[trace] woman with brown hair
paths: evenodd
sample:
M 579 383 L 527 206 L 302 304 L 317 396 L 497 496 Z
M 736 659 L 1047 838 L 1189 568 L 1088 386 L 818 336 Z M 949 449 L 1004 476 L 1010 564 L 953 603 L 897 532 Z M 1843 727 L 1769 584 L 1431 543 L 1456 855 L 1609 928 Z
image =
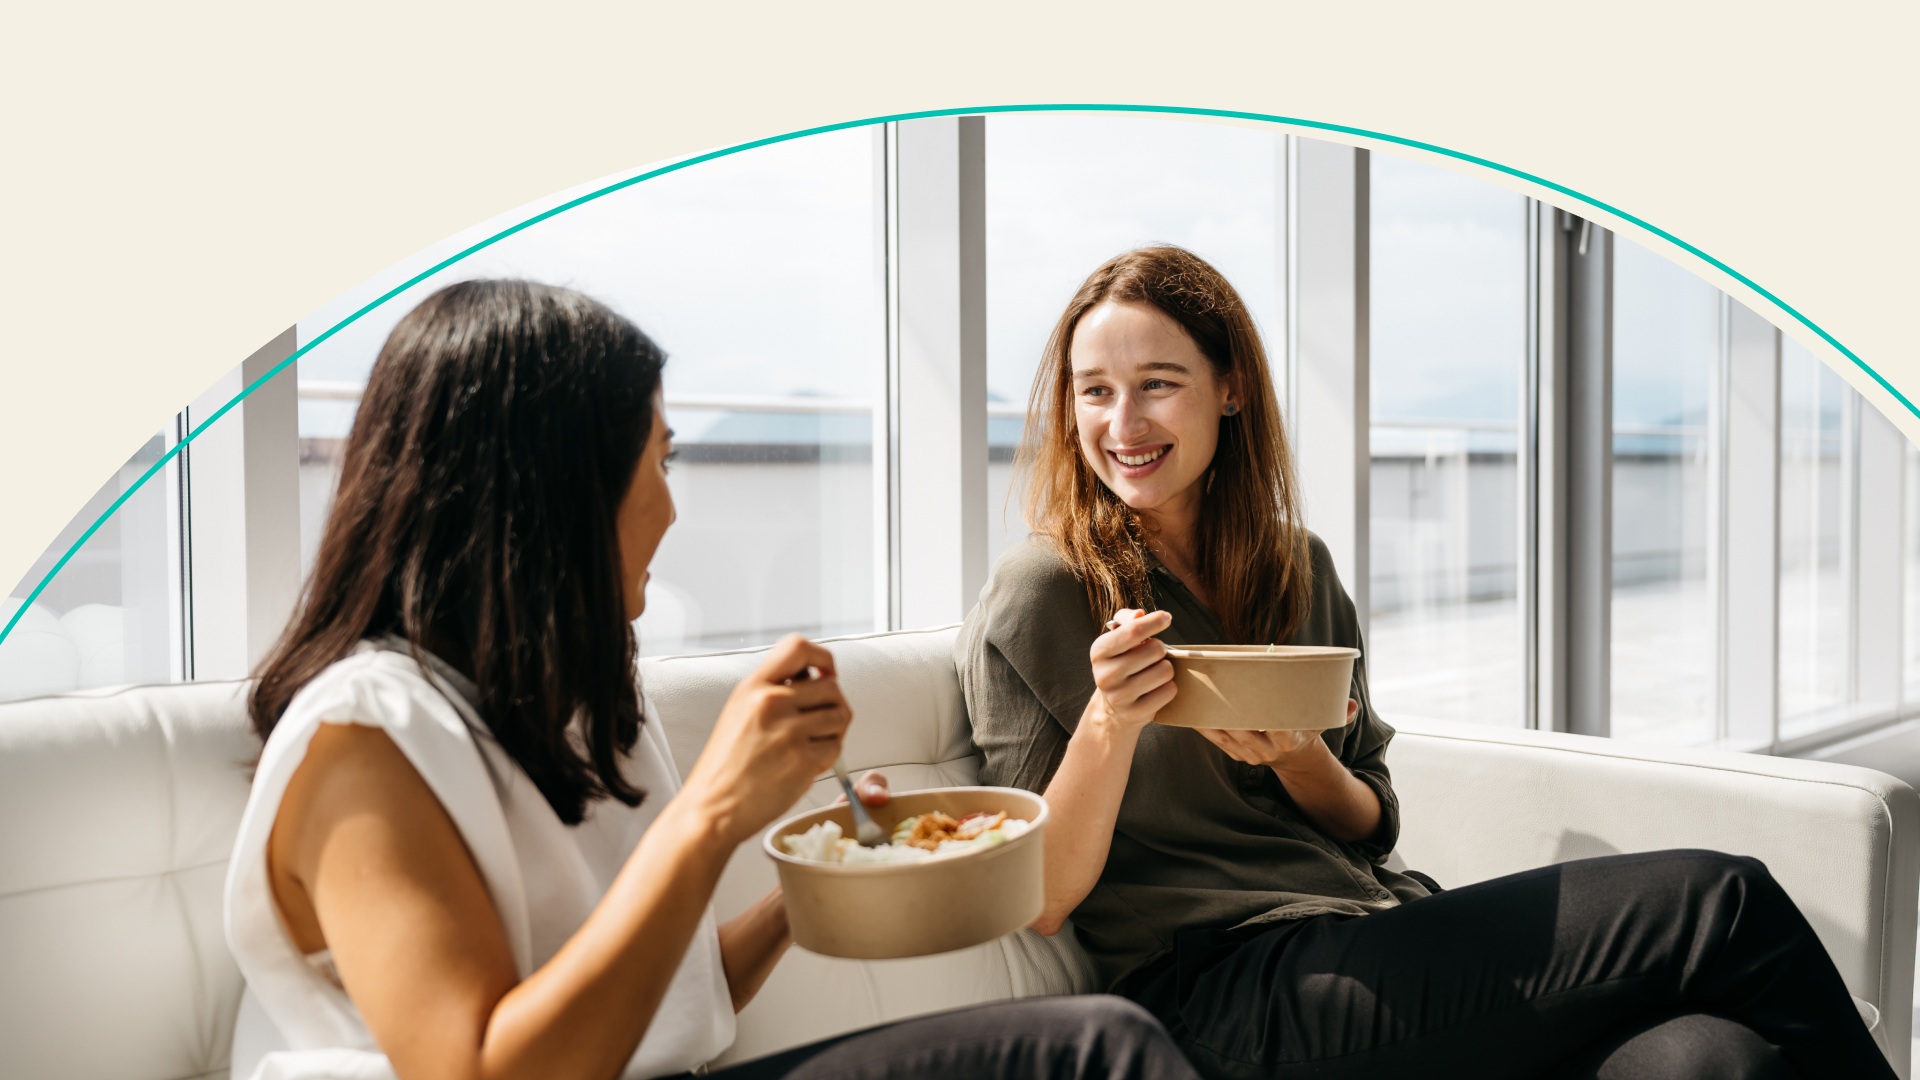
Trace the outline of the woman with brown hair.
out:
M 1153 1012 L 1206 1076 L 1892 1077 L 1808 922 L 1758 862 L 1709 852 L 1659 852 L 1573 862 L 1443 892 L 1424 875 L 1387 869 L 1400 820 L 1385 754 L 1394 732 L 1372 710 L 1358 619 L 1323 543 L 1304 527 L 1294 471 L 1260 336 L 1234 288 L 1203 259 L 1175 247 L 1126 252 L 1093 271 L 1061 316 L 1041 358 L 1018 464 L 1032 535 L 998 562 L 955 648 L 986 782 L 1042 792 L 1051 806 L 1042 933 L 1072 925 L 1106 987 Z M 1164 645 L 1281 643 L 1359 647 L 1345 725 L 1323 732 L 1196 731 L 1151 723 L 1177 691 Z

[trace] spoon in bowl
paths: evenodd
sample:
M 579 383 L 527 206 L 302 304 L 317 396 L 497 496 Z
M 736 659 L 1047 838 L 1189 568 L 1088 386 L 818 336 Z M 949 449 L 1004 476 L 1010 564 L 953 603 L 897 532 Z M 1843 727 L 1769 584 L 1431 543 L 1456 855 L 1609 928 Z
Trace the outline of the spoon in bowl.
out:
M 834 771 L 845 795 L 856 825 L 856 840 L 864 847 L 879 847 L 890 843 L 890 837 L 873 819 L 856 792 L 847 770 L 843 755 L 835 760 Z M 789 683 L 801 681 L 813 677 L 814 673 L 810 667 L 787 679 Z

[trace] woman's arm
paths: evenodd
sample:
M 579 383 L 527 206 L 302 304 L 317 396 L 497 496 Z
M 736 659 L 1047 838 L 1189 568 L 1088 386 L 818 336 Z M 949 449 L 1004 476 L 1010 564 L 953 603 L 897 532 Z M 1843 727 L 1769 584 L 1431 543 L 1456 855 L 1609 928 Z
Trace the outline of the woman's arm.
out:
M 758 992 L 792 941 L 781 888 L 777 887 L 740 915 L 719 926 L 720 949 L 734 1011 L 741 1011 Z M 871 770 L 858 781 L 856 787 L 863 803 L 874 806 L 884 805 L 890 798 L 886 777 Z
M 410 1080 L 510 1077 L 610 1078 L 621 1072 L 661 1002 L 732 850 L 796 800 L 836 756 L 850 715 L 826 651 L 794 636 L 783 642 L 733 694 L 681 793 L 665 805 L 593 913 L 549 961 L 521 982 L 499 919 L 480 874 L 445 809 L 383 730 L 349 725 L 323 724 L 287 791 L 269 845 L 270 876 L 290 931 L 303 950 L 330 947 L 348 992 L 399 1075 Z M 822 677 L 786 684 L 811 665 Z
M 1164 646 L 1153 636 L 1171 625 L 1170 613 L 1123 610 L 1114 616 L 1119 626 L 1096 639 L 1090 651 L 1096 686 L 1044 796 L 1051 812 L 1045 854 L 1045 908 L 1032 927 L 1050 937 L 1093 888 L 1105 864 L 1140 731 L 1177 692 Z
M 745 1008 L 762 986 L 792 941 L 781 888 L 777 886 L 747 910 L 719 927 L 719 944 L 733 1008 L 737 1012 Z

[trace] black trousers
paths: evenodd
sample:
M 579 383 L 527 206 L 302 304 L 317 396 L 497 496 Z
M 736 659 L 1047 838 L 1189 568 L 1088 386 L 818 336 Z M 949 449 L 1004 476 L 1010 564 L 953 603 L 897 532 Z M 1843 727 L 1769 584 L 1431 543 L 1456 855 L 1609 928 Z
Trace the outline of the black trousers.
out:
M 1862 1023 L 1829 956 L 1800 912 L 1758 861 L 1702 851 L 1670 851 L 1577 861 L 1466 886 L 1363 917 L 1331 915 L 1235 930 L 1180 933 L 1172 950 L 1125 977 L 1115 989 L 1154 1013 L 1204 1076 L 1217 1078 L 1472 1077 L 1477 1080 L 1675 1077 L 1890 1079 L 1895 1075 Z
M 1107 994 L 1008 1001 L 911 1019 L 844 1035 L 709 1073 L 714 1080 L 994 1080 L 1020 1078 L 1050 1080 L 1199 1080 L 1159 1023 L 1135 1004 Z

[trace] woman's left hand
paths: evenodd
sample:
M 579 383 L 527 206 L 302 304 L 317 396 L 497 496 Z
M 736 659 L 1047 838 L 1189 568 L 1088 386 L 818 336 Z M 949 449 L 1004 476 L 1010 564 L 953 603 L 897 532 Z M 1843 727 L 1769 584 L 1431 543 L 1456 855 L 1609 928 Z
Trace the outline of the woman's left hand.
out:
M 1353 842 L 1375 835 L 1384 814 L 1375 790 L 1344 766 L 1317 731 L 1273 731 L 1197 729 L 1201 735 L 1235 759 L 1248 764 L 1268 766 L 1277 775 L 1297 807 L 1320 831 L 1338 840 Z M 1357 714 L 1358 702 L 1349 699 L 1345 723 L 1352 723 Z
M 890 800 L 890 789 L 886 777 L 876 769 L 862 775 L 855 781 L 854 786 L 863 804 L 869 806 L 879 806 L 887 804 Z M 833 801 L 836 805 L 846 801 L 844 792 Z
M 1309 764 L 1307 759 L 1317 759 L 1326 748 L 1319 730 L 1283 730 L 1279 731 L 1196 729 L 1199 734 L 1236 760 L 1248 764 L 1268 766 L 1285 775 L 1292 766 Z M 1358 711 L 1358 701 L 1348 699 L 1345 723 L 1352 723 Z

